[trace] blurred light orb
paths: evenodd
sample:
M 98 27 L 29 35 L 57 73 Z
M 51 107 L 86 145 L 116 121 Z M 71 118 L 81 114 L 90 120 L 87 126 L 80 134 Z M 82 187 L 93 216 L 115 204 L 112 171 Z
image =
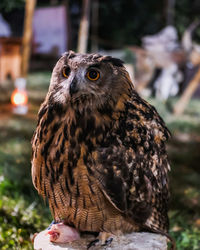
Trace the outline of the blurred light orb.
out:
M 12 94 L 11 97 L 11 103 L 16 106 L 21 105 L 26 105 L 28 100 L 26 91 L 21 91 L 17 89 L 15 89 Z

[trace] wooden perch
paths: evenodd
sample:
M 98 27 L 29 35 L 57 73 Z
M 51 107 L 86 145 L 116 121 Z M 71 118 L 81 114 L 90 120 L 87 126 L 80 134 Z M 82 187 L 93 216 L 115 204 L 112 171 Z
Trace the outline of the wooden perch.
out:
M 174 109 L 174 114 L 179 115 L 183 113 L 185 108 L 190 100 L 193 94 L 197 88 L 199 84 L 200 80 L 200 66 L 197 72 L 185 90 L 177 103 L 175 104 Z
M 126 250 L 161 250 L 167 250 L 167 238 L 164 236 L 158 234 L 150 233 L 142 232 L 144 233 L 135 233 L 127 234 L 122 236 L 116 237 L 113 241 L 110 246 L 103 247 L 101 246 L 96 246 L 91 249 L 95 250 L 105 249 L 108 250 L 117 250 L 121 249 Z M 41 232 L 35 237 L 34 242 L 34 250 L 82 250 L 87 249 L 87 244 L 95 239 L 93 236 L 86 235 L 82 237 L 81 238 L 81 239 L 72 243 L 64 244 L 59 244 L 51 243 L 49 240 L 49 235 L 46 235 L 47 230 Z

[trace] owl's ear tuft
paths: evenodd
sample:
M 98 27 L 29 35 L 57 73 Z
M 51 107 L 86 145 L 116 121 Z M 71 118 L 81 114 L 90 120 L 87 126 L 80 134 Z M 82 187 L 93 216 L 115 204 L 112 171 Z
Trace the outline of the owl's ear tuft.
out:
M 112 56 L 107 56 L 103 58 L 102 61 L 103 62 L 109 62 L 113 64 L 115 66 L 119 67 L 123 67 L 124 62 L 120 59 L 111 57 Z
M 69 51 L 64 53 L 64 54 L 62 55 L 68 59 L 74 58 L 76 55 L 74 51 L 70 50 Z

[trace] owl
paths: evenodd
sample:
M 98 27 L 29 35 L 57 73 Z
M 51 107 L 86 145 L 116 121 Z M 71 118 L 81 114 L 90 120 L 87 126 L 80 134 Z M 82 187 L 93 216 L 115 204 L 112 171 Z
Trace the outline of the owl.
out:
M 32 140 L 32 177 L 33 183 L 39 194 L 47 200 L 54 220 L 80 232 L 98 232 L 99 236 L 95 242 L 106 243 L 112 235 L 118 235 L 135 231 L 151 231 L 168 235 L 168 202 L 169 198 L 168 173 L 170 168 L 165 144 L 170 134 L 163 121 L 154 107 L 140 97 L 136 92 L 128 74 L 121 60 L 108 56 L 103 56 L 99 54 L 81 54 L 70 51 L 60 58 L 53 71 L 49 88 L 46 98 L 39 110 L 37 127 Z

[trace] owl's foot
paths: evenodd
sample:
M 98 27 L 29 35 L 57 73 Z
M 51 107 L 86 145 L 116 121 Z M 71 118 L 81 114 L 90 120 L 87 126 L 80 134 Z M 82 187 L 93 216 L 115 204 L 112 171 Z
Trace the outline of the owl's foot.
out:
M 97 238 L 89 243 L 87 247 L 87 249 L 91 249 L 94 246 L 100 245 L 103 246 L 110 246 L 112 241 L 113 241 L 114 235 L 113 235 L 110 233 L 105 232 L 101 232 Z
M 66 243 L 74 241 L 79 239 L 80 237 L 79 232 L 74 228 L 68 226 L 61 222 L 62 223 L 52 224 L 52 225 L 50 229 L 48 230 L 46 234 L 50 235 L 50 240 L 51 242 L 60 243 Z

